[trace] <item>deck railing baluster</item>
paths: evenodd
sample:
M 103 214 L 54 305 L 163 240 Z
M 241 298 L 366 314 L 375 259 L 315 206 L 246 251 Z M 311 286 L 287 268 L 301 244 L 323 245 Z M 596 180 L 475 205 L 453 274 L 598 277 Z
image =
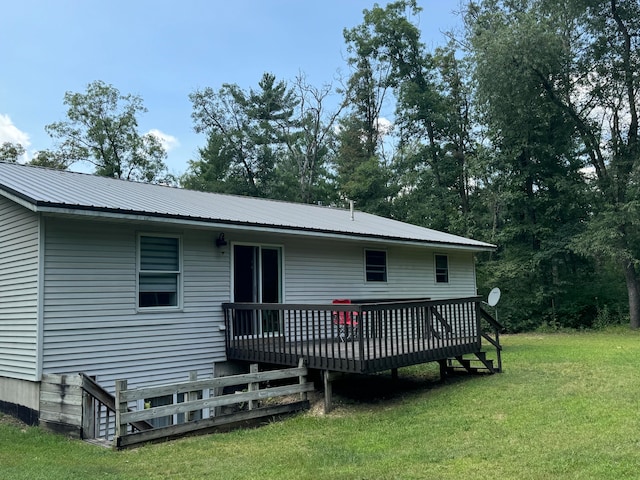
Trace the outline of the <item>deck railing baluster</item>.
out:
M 291 345 L 295 343 L 296 333 L 296 326 L 298 323 L 298 314 L 304 313 L 294 310 L 288 309 L 278 313 L 278 317 L 284 325 L 285 321 L 285 317 L 288 324 L 287 328 L 282 327 L 283 331 L 280 335 L 283 346 L 286 350 L 290 358 L 296 353 L 293 350 Z M 293 317 L 293 327 L 292 324 L 292 315 Z
M 407 319 L 407 309 L 402 307 L 399 311 L 399 330 L 400 334 L 398 337 L 398 354 L 405 354 L 405 342 L 401 340 L 405 339 L 405 326 Z
M 412 329 L 412 353 L 419 351 L 418 345 L 419 339 L 419 326 L 418 315 L 419 317 L 418 307 L 412 307 L 411 311 L 412 321 L 411 325 Z

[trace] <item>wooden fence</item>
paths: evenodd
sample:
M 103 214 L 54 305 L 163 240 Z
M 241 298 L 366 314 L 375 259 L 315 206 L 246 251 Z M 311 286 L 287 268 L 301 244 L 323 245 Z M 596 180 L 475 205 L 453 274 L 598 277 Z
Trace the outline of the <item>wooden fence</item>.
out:
M 297 368 L 259 372 L 257 365 L 251 365 L 251 373 L 198 380 L 192 373 L 190 381 L 160 386 L 128 389 L 126 380 L 117 380 L 115 397 L 116 417 L 116 427 L 114 446 L 119 449 L 146 442 L 160 440 L 197 432 L 202 432 L 221 426 L 289 413 L 309 408 L 307 393 L 314 390 L 313 382 L 306 382 L 307 370 L 301 362 Z M 155 428 L 132 432 L 130 426 L 137 422 L 149 422 Z M 181 399 L 180 402 L 154 406 L 151 399 L 168 398 Z M 145 408 L 133 411 L 128 408 L 132 405 L 143 404 Z
M 84 397 L 82 386 L 82 378 L 78 375 L 67 375 L 45 374 L 42 378 L 40 386 L 39 419 L 40 425 L 45 429 L 77 438 L 82 438 Z

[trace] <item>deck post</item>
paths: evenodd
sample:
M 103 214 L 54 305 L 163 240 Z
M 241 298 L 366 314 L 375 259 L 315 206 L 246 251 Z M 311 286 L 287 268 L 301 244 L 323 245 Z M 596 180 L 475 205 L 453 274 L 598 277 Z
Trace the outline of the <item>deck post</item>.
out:
M 438 361 L 440 369 L 440 381 L 443 383 L 447 375 L 447 361 L 446 359 L 442 359 Z
M 328 370 L 323 370 L 324 395 L 324 413 L 326 414 L 330 412 L 332 408 L 332 395 L 331 372 Z
M 300 401 L 304 401 L 308 399 L 308 395 L 306 391 L 300 394 Z M 299 376 L 299 384 L 302 385 L 306 383 L 306 375 L 303 375 Z M 305 359 L 301 357 L 298 362 L 298 367 L 301 368 L 305 367 Z
M 392 368 L 391 371 L 391 377 L 393 381 L 397 381 L 398 379 L 398 368 Z

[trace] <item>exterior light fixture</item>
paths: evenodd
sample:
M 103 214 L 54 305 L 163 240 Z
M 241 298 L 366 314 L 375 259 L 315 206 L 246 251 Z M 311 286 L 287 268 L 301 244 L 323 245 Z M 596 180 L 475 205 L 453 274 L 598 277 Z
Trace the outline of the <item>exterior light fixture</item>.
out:
M 220 233 L 218 237 L 215 241 L 216 247 L 221 248 L 227 246 L 228 243 L 227 242 L 225 239 L 225 237 L 224 233 Z

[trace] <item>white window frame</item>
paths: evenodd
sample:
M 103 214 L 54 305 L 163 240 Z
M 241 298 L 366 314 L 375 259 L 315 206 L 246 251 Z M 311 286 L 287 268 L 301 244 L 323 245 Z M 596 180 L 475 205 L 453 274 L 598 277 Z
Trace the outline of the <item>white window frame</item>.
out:
M 434 257 L 434 280 L 436 284 L 443 284 L 445 285 L 450 283 L 450 266 L 449 255 L 445 254 L 435 253 L 433 259 Z M 438 257 L 444 257 L 447 263 L 446 270 L 446 281 L 439 281 L 438 276 L 439 278 L 438 268 L 437 263 Z
M 182 236 L 178 234 L 150 233 L 140 231 L 137 235 L 136 270 L 136 306 L 138 311 L 157 311 L 178 310 L 182 309 L 183 303 L 183 245 Z M 141 237 L 174 238 L 178 240 L 178 271 L 141 270 Z M 176 305 L 162 306 L 140 306 L 140 273 L 172 274 L 176 275 L 177 290 L 176 295 Z
M 386 249 L 365 248 L 363 254 L 364 271 L 364 275 L 365 283 L 371 283 L 380 284 L 388 282 L 388 253 Z M 384 280 L 368 280 L 368 273 L 369 272 L 367 260 L 367 252 L 379 252 L 384 253 Z

